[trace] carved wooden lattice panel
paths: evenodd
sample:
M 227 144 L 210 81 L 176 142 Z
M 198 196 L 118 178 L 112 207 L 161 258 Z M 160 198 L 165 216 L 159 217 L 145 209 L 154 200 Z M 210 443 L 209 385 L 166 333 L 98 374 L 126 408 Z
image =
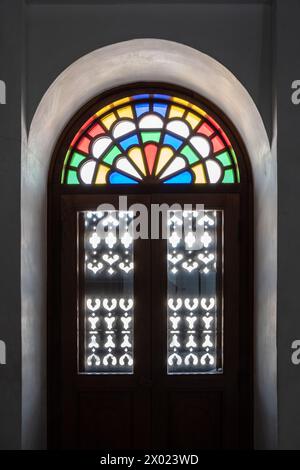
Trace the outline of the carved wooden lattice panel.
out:
M 132 218 L 132 213 L 128 211 L 113 211 L 84 212 L 84 263 L 85 269 L 84 288 L 85 292 L 84 307 L 80 315 L 84 315 L 84 347 L 80 349 L 84 351 L 84 368 L 82 372 L 101 373 L 133 373 L 133 274 L 134 270 L 133 251 L 133 240 L 130 222 Z M 81 333 L 78 338 L 82 338 Z
M 167 241 L 168 277 L 168 373 L 196 373 L 221 372 L 219 357 L 222 352 L 217 350 L 221 342 L 222 331 L 218 331 L 221 325 L 221 299 L 218 293 L 218 283 L 221 273 L 217 271 L 217 244 L 221 242 L 217 236 L 217 225 L 222 221 L 222 215 L 220 211 L 206 210 L 176 211 L 168 211 L 169 236 Z

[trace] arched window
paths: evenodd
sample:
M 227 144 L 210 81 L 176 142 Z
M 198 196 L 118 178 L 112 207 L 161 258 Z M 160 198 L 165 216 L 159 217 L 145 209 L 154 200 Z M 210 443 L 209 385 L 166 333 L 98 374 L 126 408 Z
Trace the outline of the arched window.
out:
M 222 128 L 209 113 L 186 99 L 160 93 L 144 93 L 129 96 L 114 101 L 102 107 L 84 123 L 70 144 L 64 163 L 61 180 L 63 184 L 139 184 L 143 183 L 176 184 L 238 183 L 240 179 L 236 155 L 228 137 Z
M 49 182 L 49 349 L 53 364 L 49 377 L 50 395 L 61 405 L 62 415 L 56 416 L 56 424 L 62 430 L 58 437 L 54 426 L 58 446 L 96 447 L 106 442 L 109 448 L 114 447 L 114 436 L 125 439 L 119 447 L 179 446 L 198 447 L 230 447 L 251 442 L 251 332 L 251 242 L 252 198 L 251 179 L 246 152 L 234 126 L 210 103 L 190 91 L 164 84 L 137 84 L 110 91 L 95 99 L 78 112 L 63 133 L 55 149 Z M 203 421 L 203 431 L 199 431 L 196 420 Z M 103 418 L 108 428 L 98 429 Z M 124 421 L 118 426 L 118 413 Z

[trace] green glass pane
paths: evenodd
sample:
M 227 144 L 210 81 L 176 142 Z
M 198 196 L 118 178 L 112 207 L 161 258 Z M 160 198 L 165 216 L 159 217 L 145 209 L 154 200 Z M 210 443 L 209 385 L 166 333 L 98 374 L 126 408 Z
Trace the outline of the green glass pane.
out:
M 78 167 L 79 165 L 86 157 L 79 153 L 75 152 L 74 152 L 71 159 L 70 165 L 74 167 Z
M 231 161 L 229 153 L 226 151 L 216 157 L 222 164 L 224 166 L 230 166 L 232 162 Z
M 222 183 L 233 183 L 235 182 L 235 178 L 234 171 L 231 169 L 227 169 L 229 170 L 225 170 L 224 175 L 224 177 Z
M 196 162 L 200 159 L 199 158 L 195 152 L 193 151 L 189 145 L 187 145 L 182 149 L 181 153 L 187 158 L 189 163 L 191 164 Z
M 63 167 L 61 175 L 61 184 L 65 183 L 64 182 L 65 171 L 65 167 Z
M 110 165 L 111 165 L 116 157 L 121 154 L 121 152 L 117 146 L 114 146 L 110 151 L 106 153 L 103 159 L 104 162 Z
M 150 141 L 153 142 L 159 142 L 161 133 L 159 132 L 141 132 L 142 142 L 145 143 Z
M 240 176 L 238 164 L 236 155 L 234 150 L 232 148 L 231 151 L 235 165 L 236 169 L 237 178 L 237 182 L 240 183 Z
M 67 173 L 67 184 L 80 184 L 78 179 L 77 176 L 77 172 L 73 170 L 69 170 Z
M 68 163 L 69 156 L 71 152 L 70 149 L 69 149 L 66 154 L 64 161 L 63 167 L 61 175 L 61 183 L 65 182 L 64 181 L 64 178 L 66 169 L 67 161 Z

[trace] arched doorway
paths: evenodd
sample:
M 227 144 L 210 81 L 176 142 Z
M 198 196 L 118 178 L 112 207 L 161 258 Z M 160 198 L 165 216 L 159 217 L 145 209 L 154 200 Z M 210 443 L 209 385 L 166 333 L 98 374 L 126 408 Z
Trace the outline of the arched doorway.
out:
M 123 83 L 148 80 L 175 84 L 194 91 L 217 105 L 235 125 L 247 149 L 251 164 L 254 188 L 254 366 L 255 370 L 254 379 L 254 436 L 256 448 L 275 448 L 277 436 L 277 367 L 276 363 L 277 249 L 277 206 L 276 135 L 271 149 L 261 116 L 250 95 L 241 83 L 224 65 L 199 51 L 178 43 L 155 39 L 138 39 L 111 45 L 91 52 L 73 63 L 59 75 L 46 92 L 37 109 L 30 127 L 28 138 L 24 136 L 21 161 L 22 167 L 21 203 L 22 215 L 21 252 L 22 268 L 22 372 L 23 376 L 22 399 L 23 434 L 25 443 L 30 435 L 31 446 L 46 447 L 46 442 L 46 340 L 47 323 L 46 316 L 47 271 L 46 264 L 47 186 L 46 182 L 55 144 L 75 112 L 96 95 Z M 36 430 L 33 436 L 32 429 Z
M 62 134 L 54 153 L 49 179 L 48 285 L 49 307 L 49 416 L 50 445 L 64 448 L 127 447 L 227 448 L 252 447 L 252 185 L 247 152 L 232 123 L 211 103 L 189 90 L 163 83 L 140 83 L 109 91 L 93 100 L 77 113 Z M 131 212 L 116 210 L 116 199 L 120 194 L 128 196 L 131 203 L 142 203 L 148 210 L 155 204 L 190 204 L 190 210 L 167 209 L 165 221 L 171 231 L 165 240 L 132 240 L 129 221 Z M 192 227 L 202 225 L 201 242 L 196 248 Z M 123 217 L 127 218 L 122 234 L 113 233 Z M 187 233 L 178 234 L 185 217 L 190 221 Z M 97 210 L 101 203 L 115 204 L 111 210 Z M 100 238 L 98 231 L 101 222 L 109 231 Z

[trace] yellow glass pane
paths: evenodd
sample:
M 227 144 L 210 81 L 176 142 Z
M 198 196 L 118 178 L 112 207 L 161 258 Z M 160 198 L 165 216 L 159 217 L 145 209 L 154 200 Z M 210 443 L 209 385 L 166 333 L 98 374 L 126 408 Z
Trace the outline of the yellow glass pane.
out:
M 116 120 L 116 117 L 114 113 L 111 113 L 104 118 L 102 120 L 103 125 L 108 129 L 110 129 L 113 124 Z
M 107 167 L 103 165 L 100 165 L 97 174 L 95 184 L 105 184 L 107 183 L 106 178 L 106 176 L 110 168 Z
M 190 107 L 191 106 L 189 102 L 187 100 L 183 100 L 183 99 L 177 97 L 173 97 L 173 101 L 180 104 L 184 106 Z
M 135 164 L 138 168 L 143 174 L 144 175 L 146 175 L 146 171 L 143 156 L 141 150 L 139 147 L 133 147 L 128 151 L 128 155 L 129 157 Z
M 202 109 L 195 105 L 193 105 L 191 106 L 192 110 L 193 110 L 198 113 L 202 116 L 205 117 L 207 113 Z
M 112 104 L 110 104 L 102 108 L 98 111 L 96 112 L 96 116 L 98 117 L 103 115 L 104 114 L 108 111 L 112 109 L 115 106 Z
M 163 147 L 160 152 L 158 159 L 158 162 L 155 174 L 157 175 L 165 166 L 172 157 L 174 153 L 172 149 L 169 147 Z
M 101 116 L 110 110 L 111 110 L 121 105 L 129 102 L 130 100 L 129 96 L 124 98 L 120 99 L 109 104 L 104 107 L 100 108 L 101 109 L 97 111 L 96 114 L 97 117 Z
M 131 106 L 128 106 L 120 108 L 117 112 L 120 118 L 133 118 L 133 115 Z
M 205 173 L 204 171 L 203 164 L 197 164 L 191 168 L 193 172 L 195 175 L 195 183 L 197 184 L 201 184 L 206 183 Z
M 114 103 L 113 101 L 113 106 L 116 107 L 129 102 L 130 100 L 130 98 L 128 97 L 126 97 L 115 101 Z
M 61 178 L 61 183 L 63 183 L 65 173 L 67 162 L 68 162 L 71 151 L 70 147 L 67 152 L 64 160 L 62 173 Z
M 184 109 L 180 107 L 173 105 L 172 105 L 170 109 L 169 118 L 182 117 L 184 113 Z
M 201 119 L 199 117 L 192 113 L 188 113 L 186 117 L 187 122 L 190 124 L 193 129 L 200 123 Z

